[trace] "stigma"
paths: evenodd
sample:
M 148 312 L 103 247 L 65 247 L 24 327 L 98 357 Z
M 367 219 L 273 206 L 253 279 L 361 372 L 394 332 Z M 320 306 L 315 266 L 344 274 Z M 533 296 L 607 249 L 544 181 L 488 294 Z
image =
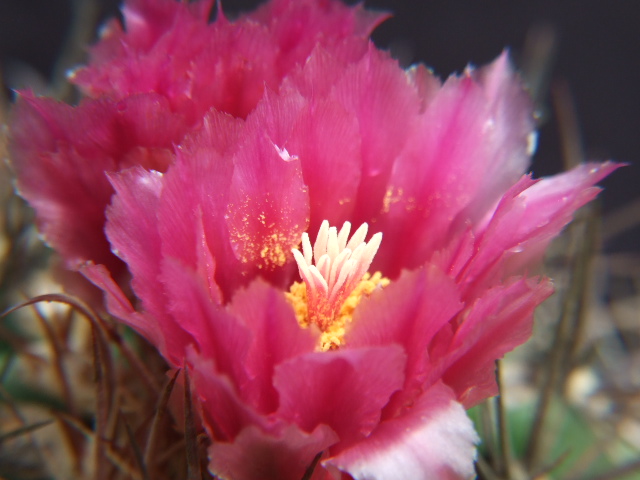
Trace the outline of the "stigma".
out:
M 294 283 L 287 297 L 294 307 L 298 321 L 303 328 L 314 324 L 322 331 L 321 350 L 336 349 L 343 341 L 345 327 L 357 305 L 363 296 L 368 296 L 376 289 L 387 285 L 390 282 L 379 273 L 369 275 L 368 270 L 380 246 L 382 239 L 382 233 L 377 233 L 365 242 L 369 226 L 365 222 L 349 237 L 351 226 L 350 222 L 345 222 L 339 232 L 325 220 L 321 225 L 313 247 L 306 232 L 302 234 L 302 252 L 297 249 L 292 250 L 303 283 Z

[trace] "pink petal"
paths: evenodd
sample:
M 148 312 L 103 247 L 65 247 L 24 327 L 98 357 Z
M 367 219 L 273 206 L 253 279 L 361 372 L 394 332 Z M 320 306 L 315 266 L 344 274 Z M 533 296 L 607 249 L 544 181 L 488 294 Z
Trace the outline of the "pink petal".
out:
M 187 356 L 193 388 L 193 392 L 198 401 L 199 410 L 206 430 L 212 440 L 232 442 L 246 427 L 255 426 L 265 429 L 270 428 L 267 418 L 261 415 L 243 401 L 238 394 L 233 381 L 226 375 L 219 371 L 214 360 L 198 353 L 193 349 L 188 349 Z
M 472 424 L 461 405 L 455 402 L 455 398 L 450 389 L 439 382 L 426 391 L 404 415 L 384 422 L 364 440 L 351 448 L 324 462 L 350 474 L 356 480 L 402 480 L 406 479 L 427 480 L 457 480 L 468 479 L 474 476 L 475 445 L 479 440 Z
M 196 249 L 197 257 L 197 276 L 202 279 L 207 288 L 207 292 L 212 301 L 218 304 L 223 304 L 223 299 L 222 293 L 217 283 L 215 278 L 217 267 L 216 269 L 217 262 L 212 252 L 209 247 L 207 237 L 205 233 L 203 222 L 200 214 L 198 223 L 196 227 L 197 245 Z M 172 281 L 169 277 L 168 281 Z
M 262 97 L 265 88 L 277 89 L 283 72 L 273 66 L 277 63 L 279 52 L 270 31 L 262 25 L 248 20 L 242 17 L 232 24 L 223 17 L 219 17 L 209 30 L 204 38 L 202 47 L 198 53 L 184 59 L 190 82 L 190 91 L 184 100 L 186 104 L 192 99 L 197 99 L 194 106 L 201 116 L 211 107 L 236 117 L 245 118 L 256 106 Z
M 285 142 L 302 105 L 302 98 L 291 96 L 280 99 L 267 96 L 263 102 L 247 120 L 246 131 L 247 139 L 235 156 L 226 216 L 231 241 L 235 255 L 242 263 L 269 270 L 283 266 L 292 260 L 291 249 L 299 244 L 301 235 L 307 228 L 309 220 L 309 204 L 308 189 L 303 182 L 300 161 L 287 155 Z
M 168 103 L 156 95 L 139 95 L 117 103 L 104 99 L 94 101 L 86 100 L 73 107 L 47 99 L 34 98 L 31 93 L 23 93 L 19 99 L 14 114 L 11 149 L 21 193 L 37 211 L 37 221 L 48 242 L 62 254 L 68 267 L 75 269 L 88 260 L 107 266 L 118 281 L 125 268 L 111 252 L 104 234 L 105 210 L 113 191 L 105 173 L 121 170 L 129 165 L 142 165 L 147 168 L 165 169 L 172 160 L 171 142 L 183 136 L 185 126 L 181 117 L 168 111 Z
M 155 171 L 150 172 L 140 167 L 135 167 L 109 177 L 116 193 L 107 212 L 108 221 L 105 230 L 115 253 L 128 264 L 129 269 L 133 276 L 132 285 L 137 295 L 142 301 L 147 310 L 158 317 L 165 315 L 165 295 L 158 287 L 161 259 L 161 247 L 157 227 L 156 213 L 162 188 L 162 174 Z
M 158 323 L 156 319 L 136 311 L 132 306 L 119 286 L 115 283 L 107 269 L 102 265 L 94 265 L 87 262 L 80 270 L 84 277 L 104 292 L 105 301 L 107 309 L 110 313 L 138 332 L 157 348 L 165 358 L 170 358 L 170 352 L 175 351 L 177 345 L 184 345 L 187 341 L 184 336 L 179 333 L 169 337 L 165 336 L 165 326 Z
M 111 153 L 109 121 L 104 121 L 113 115 L 105 103 L 83 104 L 77 111 L 77 118 L 71 121 L 74 114 L 72 107 L 47 99 L 38 99 L 27 93 L 22 93 L 18 98 L 13 115 L 13 123 L 10 135 L 10 146 L 20 194 L 36 209 L 38 226 L 48 243 L 62 254 L 70 268 L 77 268 L 89 259 L 106 264 L 116 270 L 120 263 L 110 252 L 103 230 L 105 218 L 104 209 L 113 191 L 104 172 L 116 169 L 116 162 Z M 91 154 L 92 162 L 87 163 L 85 155 Z M 81 127 L 84 135 L 79 135 Z
M 315 350 L 318 340 L 318 333 L 310 329 L 304 329 L 299 326 L 291 306 L 284 297 L 281 291 L 270 286 L 259 279 L 251 283 L 248 288 L 237 291 L 228 310 L 251 331 L 251 342 L 242 362 L 250 380 L 250 384 L 243 388 L 243 397 L 262 413 L 274 412 L 278 406 L 278 395 L 272 383 L 275 367 L 286 360 Z
M 357 206 L 356 216 L 350 220 L 356 225 L 374 218 L 381 208 L 393 162 L 404 146 L 414 122 L 418 120 L 419 101 L 416 90 L 407 87 L 407 76 L 386 53 L 378 51 L 370 45 L 369 51 L 358 63 L 350 66 L 334 87 L 332 97 L 348 111 L 354 112 L 359 122 L 361 139 L 362 175 L 356 202 Z
M 226 113 L 212 109 L 203 116 L 201 123 L 198 127 L 191 130 L 178 148 L 178 158 L 182 156 L 187 157 L 194 154 L 201 150 L 207 150 L 212 149 L 223 157 L 237 149 L 243 132 L 244 122 L 242 119 L 236 118 Z
M 348 65 L 357 61 L 368 51 L 366 44 L 363 49 L 362 42 L 356 41 L 352 42 L 346 41 L 338 48 L 328 50 L 321 44 L 316 45 L 305 62 L 292 70 L 283 80 L 281 89 L 285 91 L 292 90 L 298 91 L 302 96 L 310 101 L 326 98 L 330 93 L 333 86 L 344 73 Z
M 476 240 L 475 253 L 463 270 L 457 275 L 469 291 L 464 295 L 470 295 L 476 291 L 481 291 L 486 285 L 518 272 L 540 260 L 543 253 L 549 243 L 571 219 L 575 211 L 596 196 L 600 189 L 593 185 L 620 166 L 618 164 L 607 163 L 603 164 L 585 164 L 575 168 L 569 172 L 535 182 L 526 176 L 506 193 Z
M 287 144 L 289 151 L 300 158 L 304 180 L 309 189 L 311 222 L 307 231 L 316 232 L 319 228 L 322 221 L 327 220 L 333 225 L 341 225 L 351 218 L 355 205 L 354 201 L 360 184 L 362 167 L 360 153 L 361 149 L 359 125 L 356 117 L 337 102 L 326 100 L 312 103 L 305 109 L 297 120 L 290 140 Z
M 553 293 L 551 282 L 547 279 L 518 279 L 508 285 L 496 287 L 489 290 L 462 315 L 461 324 L 452 338 L 450 346 L 440 346 L 447 349 L 444 359 L 446 370 L 442 376 L 444 382 L 454 390 L 459 401 L 468 409 L 483 400 L 498 393 L 495 377 L 495 361 L 530 338 L 533 324 L 533 313 L 536 307 Z M 442 367 L 434 368 L 433 376 L 437 378 Z M 432 356 L 436 364 L 436 352 L 432 351 Z
M 202 274 L 209 277 L 213 274 L 224 274 L 220 269 L 227 267 L 229 262 L 225 260 L 225 254 L 231 254 L 226 232 L 218 226 L 223 219 L 227 196 L 228 182 L 232 171 L 230 162 L 220 157 L 213 149 L 200 149 L 188 155 L 180 154 L 175 165 L 163 176 L 163 191 L 159 203 L 157 214 L 159 235 L 162 243 L 162 256 L 177 259 L 196 270 L 203 257 L 210 255 L 215 261 L 210 270 L 202 270 Z M 227 249 L 223 248 L 226 239 Z
M 157 74 L 170 72 L 167 66 L 175 67 L 175 61 L 180 61 L 200 45 L 201 39 L 207 27 L 208 14 L 213 0 L 207 0 L 183 4 L 167 0 L 154 1 L 144 0 L 130 0 L 123 6 L 123 15 L 126 27 L 126 33 L 117 20 L 109 22 L 101 35 L 101 42 L 91 49 L 91 65 L 75 72 L 71 79 L 89 95 L 98 96 L 106 94 L 118 99 L 128 94 L 151 91 L 163 92 L 159 82 L 168 77 Z M 168 54 L 174 52 L 181 54 L 170 58 Z M 192 38 L 191 45 L 185 40 Z M 160 61 L 164 56 L 164 66 Z
M 210 472 L 223 478 L 231 478 L 235 480 L 300 480 L 316 455 L 326 449 L 338 439 L 335 433 L 325 425 L 320 425 L 309 434 L 292 425 L 288 425 L 279 434 L 273 435 L 267 434 L 252 426 L 245 428 L 233 443 L 213 443 L 209 448 L 210 461 L 209 468 Z M 317 480 L 325 478 L 321 467 L 318 466 L 312 479 Z
M 387 198 L 382 210 L 383 216 L 380 228 L 389 233 L 385 239 L 386 245 L 393 245 L 393 257 L 387 257 L 384 270 L 387 275 L 396 276 L 400 265 L 412 268 L 422 263 L 435 251 L 446 245 L 450 237 L 468 221 L 476 221 L 495 204 L 499 195 L 521 175 L 529 161 L 528 144 L 534 127 L 528 98 L 520 82 L 510 69 L 507 59 L 504 54 L 491 65 L 476 72 L 468 72 L 461 78 L 451 77 L 436 94 L 431 93 L 423 115 L 412 131 L 405 150 L 396 161 L 387 188 Z M 414 246 L 410 249 L 403 249 L 395 246 L 408 243 Z M 380 261 L 385 262 L 384 254 Z
M 295 423 L 305 431 L 311 431 L 321 424 L 326 424 L 338 434 L 342 445 L 347 445 L 364 437 L 376 426 L 380 419 L 381 410 L 385 406 L 393 392 L 401 388 L 404 381 L 405 353 L 400 346 L 391 344 L 386 346 L 313 353 L 301 356 L 284 362 L 276 367 L 273 383 L 280 395 L 280 406 L 277 414 L 279 418 Z
M 376 26 L 389 16 L 387 13 L 366 11 L 361 4 L 351 7 L 337 1 L 293 0 L 273 0 L 264 4 L 248 17 L 257 20 L 268 26 L 274 38 L 279 53 L 277 67 L 281 71 L 286 72 L 296 64 L 304 63 L 314 48 L 318 44 L 331 48 L 353 38 L 359 39 L 364 46 L 367 42 L 370 34 Z
M 209 296 L 209 291 L 206 284 L 195 272 L 178 261 L 167 257 L 162 263 L 162 275 L 168 310 L 175 322 L 176 327 L 165 329 L 165 335 L 172 336 L 178 329 L 188 332 L 194 340 L 184 344 L 175 353 L 178 367 L 183 362 L 190 344 L 196 345 L 197 351 L 207 358 L 212 358 L 219 373 L 227 376 L 240 390 L 248 381 L 248 376 L 242 363 L 236 360 L 246 356 L 251 339 L 250 330 Z
M 242 130 L 242 123 L 227 115 L 212 111 L 204 120 L 202 128 L 194 132 L 179 149 L 175 164 L 163 177 L 163 190 L 157 214 L 159 234 L 162 240 L 162 256 L 178 259 L 185 265 L 200 271 L 202 278 L 206 278 L 212 297 L 220 297 L 221 302 L 228 301 L 238 286 L 249 281 L 255 273 L 255 267 L 246 267 L 235 258 L 224 218 L 228 204 L 229 188 L 233 171 L 230 151 Z
M 350 8 L 339 2 L 280 1 L 268 3 L 256 13 L 242 16 L 230 23 L 219 8 L 216 22 L 208 23 L 211 1 L 199 1 L 183 4 L 163 0 L 159 2 L 138 0 L 127 2 L 123 10 L 126 31 L 114 20 L 103 32 L 101 42 L 92 49 L 91 65 L 76 71 L 73 80 L 90 96 L 106 95 L 116 99 L 142 92 L 155 92 L 167 97 L 175 111 L 181 111 L 193 124 L 212 107 L 243 118 L 253 110 L 261 97 L 265 86 L 276 90 L 288 72 L 296 66 L 304 63 L 315 46 L 321 44 L 331 48 L 346 41 L 359 44 L 360 51 L 366 48 L 368 33 L 384 18 L 383 14 L 366 12 L 361 6 Z
M 457 287 L 451 279 L 435 267 L 426 266 L 413 272 L 404 272 L 397 281 L 362 302 L 356 310 L 353 321 L 345 339 L 349 348 L 357 348 L 366 346 L 398 344 L 403 346 L 407 356 L 404 388 L 394 396 L 390 406 L 385 411 L 387 415 L 394 415 L 398 408 L 409 402 L 422 391 L 431 367 L 428 349 L 436 333 L 448 323 L 462 308 Z

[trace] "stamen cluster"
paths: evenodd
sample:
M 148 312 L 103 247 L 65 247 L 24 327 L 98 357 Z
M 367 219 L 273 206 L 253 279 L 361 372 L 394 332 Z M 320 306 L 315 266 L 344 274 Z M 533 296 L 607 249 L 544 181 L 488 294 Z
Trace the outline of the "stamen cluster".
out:
M 364 222 L 348 240 L 352 223 L 346 221 L 338 233 L 336 226 L 331 228 L 325 219 L 321 225 L 313 249 L 306 231 L 302 236 L 302 253 L 294 248 L 293 253 L 301 276 L 306 285 L 308 316 L 309 323 L 314 323 L 323 331 L 327 330 L 338 314 L 343 304 L 367 272 L 380 245 L 383 233 L 375 233 L 368 242 L 364 241 L 368 231 L 368 225 Z

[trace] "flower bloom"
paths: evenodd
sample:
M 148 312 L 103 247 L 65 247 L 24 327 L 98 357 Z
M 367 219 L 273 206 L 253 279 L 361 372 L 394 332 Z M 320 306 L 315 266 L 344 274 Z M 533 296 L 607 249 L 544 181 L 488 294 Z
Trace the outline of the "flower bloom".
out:
M 441 82 L 421 65 L 406 71 L 361 38 L 377 18 L 333 1 L 300 2 L 272 1 L 245 20 L 288 46 L 261 79 L 280 71 L 248 105 L 234 100 L 252 95 L 248 86 L 224 80 L 226 70 L 202 63 L 192 76 L 181 70 L 188 58 L 210 58 L 227 39 L 194 35 L 187 43 L 184 19 L 205 9 L 204 2 L 180 5 L 158 0 L 159 16 L 132 16 L 134 28 L 124 33 L 114 27 L 94 52 L 96 65 L 75 77 L 89 94 L 106 96 L 74 109 L 34 99 L 22 100 L 14 133 L 16 165 L 25 157 L 28 167 L 17 169 L 21 186 L 31 183 L 26 174 L 51 172 L 52 151 L 62 127 L 86 118 L 98 126 L 103 120 L 90 111 L 102 102 L 132 102 L 145 88 L 185 120 L 173 148 L 163 147 L 162 168 L 148 162 L 149 152 L 103 169 L 113 196 L 105 214 L 104 203 L 91 203 L 96 213 L 69 222 L 105 224 L 110 249 L 126 264 L 139 305 L 131 304 L 109 265 L 88 254 L 74 254 L 72 242 L 58 248 L 67 256 L 84 260 L 77 268 L 104 292 L 108 310 L 154 343 L 173 367 L 189 366 L 204 428 L 211 438 L 209 471 L 223 479 L 300 479 L 315 458 L 320 458 L 312 478 L 397 479 L 462 479 L 472 477 L 477 437 L 464 410 L 497 393 L 494 362 L 530 336 L 534 308 L 553 292 L 549 279 L 530 275 L 549 242 L 598 191 L 593 185 L 616 168 L 615 164 L 584 164 L 565 174 L 536 181 L 527 175 L 534 127 L 530 102 L 504 54 L 487 66 Z M 99 169 L 79 146 L 97 141 L 87 134 L 54 158 L 73 165 L 73 175 L 96 183 Z M 27 194 L 45 225 L 64 221 L 62 211 L 46 211 L 48 197 L 72 199 L 75 191 L 59 192 L 53 188 Z M 222 29 L 233 39 L 246 34 L 244 19 L 232 24 L 220 18 L 209 27 L 199 16 L 202 31 Z M 227 52 L 222 65 L 236 65 L 238 76 L 254 85 L 241 48 Z M 28 126 L 44 128 L 51 144 L 25 147 Z M 224 77 L 203 101 L 177 92 L 214 82 Z M 139 129 L 151 128 L 147 116 L 130 120 Z M 310 20 L 306 8 L 328 12 L 321 20 Z M 113 140 L 119 148 L 139 152 L 147 148 Z M 156 59 L 154 49 L 170 49 L 167 61 Z M 127 4 L 129 9 L 152 5 L 143 0 Z
M 369 32 L 386 16 L 364 11 L 361 7 L 349 8 L 338 2 L 276 0 L 230 23 L 219 9 L 216 22 L 209 22 L 213 0 L 178 2 L 174 0 L 131 0 L 122 8 L 126 31 L 115 18 L 102 29 L 102 41 L 91 49 L 90 64 L 73 72 L 71 79 L 85 96 L 77 107 L 34 96 L 29 91 L 19 92 L 12 121 L 11 146 L 20 194 L 36 209 L 38 226 L 46 241 L 61 254 L 68 268 L 75 270 L 87 261 L 104 264 L 118 277 L 125 267 L 112 253 L 104 234 L 105 210 L 114 191 L 104 172 L 118 171 L 137 165 L 164 173 L 173 160 L 173 146 L 181 143 L 186 134 L 201 123 L 204 115 L 211 108 L 242 118 L 254 109 L 266 88 L 275 89 L 291 69 L 304 62 L 317 44 L 331 50 L 337 45 L 348 45 L 349 54 L 358 55 L 367 49 Z

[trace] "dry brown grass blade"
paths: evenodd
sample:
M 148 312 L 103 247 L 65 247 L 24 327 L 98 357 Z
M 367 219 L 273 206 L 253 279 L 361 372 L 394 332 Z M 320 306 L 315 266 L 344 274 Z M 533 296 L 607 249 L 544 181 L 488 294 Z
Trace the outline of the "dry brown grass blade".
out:
M 528 89 L 534 103 L 538 110 L 546 97 L 551 76 L 557 53 L 558 45 L 558 33 L 556 28 L 550 24 L 540 23 L 531 27 L 527 32 L 525 40 L 523 55 L 522 70 L 527 83 Z
M 64 294 L 46 294 L 34 297 L 10 308 L 4 311 L 0 316 L 2 318 L 24 307 L 43 302 L 53 302 L 62 303 L 68 305 L 90 321 L 93 324 L 97 326 L 102 326 L 100 319 L 96 313 L 82 301 L 74 297 Z
M 59 417 L 61 421 L 85 436 L 88 440 L 93 441 L 95 445 L 102 445 L 102 452 L 105 459 L 105 463 L 101 465 L 102 471 L 96 470 L 95 479 L 108 474 L 114 466 L 118 471 L 124 474 L 126 478 L 133 480 L 144 480 L 140 471 L 129 463 L 125 455 L 115 449 L 110 442 L 104 442 L 100 443 L 97 437 L 97 433 L 84 426 L 81 421 L 67 414 L 60 414 Z
M 61 436 L 72 456 L 72 463 L 74 471 L 79 478 L 82 468 L 82 464 L 85 453 L 85 440 L 92 438 L 89 430 L 83 426 L 81 422 L 74 417 L 64 412 L 51 412 L 56 419 L 61 432 Z M 72 426 L 71 422 L 75 422 Z
M 588 478 L 588 480 L 617 480 L 623 477 L 626 477 L 631 474 L 640 474 L 640 460 L 618 467 L 603 474 Z M 581 480 L 576 478 L 570 480 Z
M 96 397 L 95 434 L 96 440 L 94 454 L 94 461 L 96 476 L 97 480 L 107 480 L 108 467 L 105 454 L 106 448 L 106 435 L 109 419 L 109 409 L 108 400 L 109 390 L 103 366 L 103 359 L 106 354 L 101 345 L 97 331 L 93 327 L 92 332 L 93 352 L 94 356 L 93 361 L 96 386 Z
M 0 445 L 4 442 L 28 433 L 30 433 L 43 427 L 51 424 L 54 420 L 51 419 L 24 426 L 6 433 L 0 435 Z
M 133 351 L 128 344 L 124 341 L 119 333 L 113 328 L 103 325 L 108 335 L 109 339 L 116 345 L 117 345 L 119 350 L 127 360 L 142 382 L 146 385 L 149 390 L 155 394 L 159 394 L 160 390 L 160 385 L 153 380 L 157 377 L 151 373 L 147 367 Z
M 5 381 L 10 368 L 16 358 L 14 352 L 9 352 L 4 359 L 4 362 L 0 368 L 0 385 L 4 384 Z
M 6 391 L 4 387 L 0 383 L 0 399 L 7 405 L 9 410 L 19 424 L 23 427 L 27 427 L 28 425 L 20 411 L 17 404 L 10 394 Z M 32 435 L 30 434 L 33 432 L 28 432 L 24 434 L 28 437 L 28 441 L 32 444 L 33 451 L 37 451 L 39 454 L 39 451 Z
M 553 85 L 551 90 L 554 108 L 558 121 L 558 125 L 561 143 L 563 161 L 565 170 L 569 170 L 583 162 L 585 157 L 579 125 L 578 119 L 572 94 L 568 84 L 564 81 L 556 81 Z
M 52 97 L 71 102 L 75 100 L 73 85 L 68 81 L 67 72 L 81 62 L 86 54 L 86 45 L 90 44 L 95 32 L 99 17 L 100 7 L 98 0 L 72 0 L 71 5 L 71 25 L 61 53 L 55 65 L 50 88 Z
M 587 207 L 578 214 L 567 231 L 570 236 L 570 261 L 567 269 L 571 276 L 571 282 L 564 298 L 554 340 L 543 376 L 541 392 L 534 416 L 531 432 L 526 449 L 525 462 L 528 471 L 535 470 L 542 455 L 543 435 L 549 409 L 553 398 L 562 391 L 563 386 L 581 341 L 584 327 L 586 298 L 590 277 L 591 262 L 595 256 L 597 232 L 592 207 Z M 552 89 L 555 113 L 558 121 L 562 146 L 562 156 L 565 169 L 570 169 L 585 160 L 578 121 L 569 87 L 563 82 L 556 82 Z
M 9 309 L 2 314 L 0 318 L 21 308 L 43 302 L 55 302 L 67 304 L 90 321 L 92 334 L 94 372 L 96 385 L 96 423 L 94 461 L 96 475 L 97 480 L 106 480 L 109 468 L 109 464 L 106 457 L 107 431 L 115 387 L 113 368 L 108 345 L 101 320 L 90 308 L 78 299 L 64 294 L 48 294 L 35 297 Z
M 479 456 L 476 462 L 476 467 L 477 471 L 481 476 L 482 479 L 487 480 L 505 480 L 497 474 L 493 469 L 491 465 L 481 456 Z
M 64 349 L 61 341 L 54 331 L 51 324 L 42 314 L 35 304 L 32 306 L 38 320 L 53 351 L 53 357 L 54 371 L 60 384 L 62 392 L 61 392 L 64 403 L 67 409 L 73 414 L 77 413 L 76 403 L 71 392 L 71 386 L 64 367 L 63 361 Z
M 549 464 L 543 465 L 531 474 L 530 477 L 533 479 L 544 479 L 549 478 L 549 475 L 563 463 L 564 463 L 571 454 L 571 449 L 567 449 L 561 453 L 553 462 Z
M 166 411 L 168 403 L 176 381 L 181 370 L 177 370 L 166 386 L 157 404 L 156 409 L 151 428 L 148 435 L 143 458 L 143 463 L 148 470 L 148 474 L 153 478 L 153 476 L 157 462 L 153 462 L 152 458 L 155 454 L 155 448 L 157 443 L 160 427 L 166 416 Z
M 197 432 L 194 415 L 191 395 L 190 380 L 187 365 L 184 369 L 184 413 L 185 429 L 184 433 L 185 439 L 185 445 L 187 464 L 187 480 L 202 480 L 201 465 L 198 452 Z
M 496 398 L 498 433 L 498 438 L 502 468 L 501 472 L 505 477 L 509 479 L 513 478 L 513 473 L 514 469 L 512 463 L 513 461 L 511 447 L 511 441 L 509 433 L 508 417 L 504 397 L 504 392 L 502 378 L 502 361 L 498 360 L 496 364 L 496 379 L 498 386 L 499 394 Z
M 138 466 L 141 475 L 143 480 L 151 480 L 148 474 L 140 447 L 130 426 L 126 419 L 122 418 L 129 442 L 132 448 L 134 458 Z
M 6 343 L 10 346 L 13 351 L 23 351 L 28 344 L 26 340 L 14 332 L 0 324 L 0 338 Z M 5 315 L 0 315 L 0 319 Z
M 582 302 L 577 301 L 584 293 L 584 273 L 580 264 L 582 260 L 579 255 L 572 255 L 570 269 L 572 281 L 564 299 L 552 346 L 543 373 L 543 378 L 538 403 L 536 407 L 531 433 L 529 437 L 525 455 L 525 463 L 528 471 L 534 471 L 540 460 L 542 454 L 543 438 L 549 411 L 554 397 L 560 393 L 562 381 L 567 369 L 572 340 L 575 335 L 576 325 L 577 305 Z M 573 245 L 571 250 L 575 252 L 580 251 L 580 247 L 576 245 L 581 243 L 584 238 L 577 235 L 572 235 Z M 576 224 L 571 224 L 570 229 L 571 233 L 575 232 Z
M 305 472 L 301 480 L 311 480 L 312 477 L 316 467 L 320 460 L 324 452 L 319 452 L 314 458 L 309 466 Z
M 88 320 L 91 324 L 94 335 L 94 348 L 97 344 L 102 351 L 94 351 L 94 355 L 101 355 L 99 357 L 104 363 L 105 378 L 109 383 L 108 391 L 113 393 L 115 383 L 113 366 L 109 352 L 108 341 L 108 330 L 98 315 L 88 306 L 78 299 L 69 295 L 63 294 L 47 294 L 34 297 L 15 306 L 10 308 L 1 314 L 0 319 L 22 308 L 44 302 L 53 302 L 62 303 L 68 305 Z M 103 373 L 101 369 L 100 374 Z

